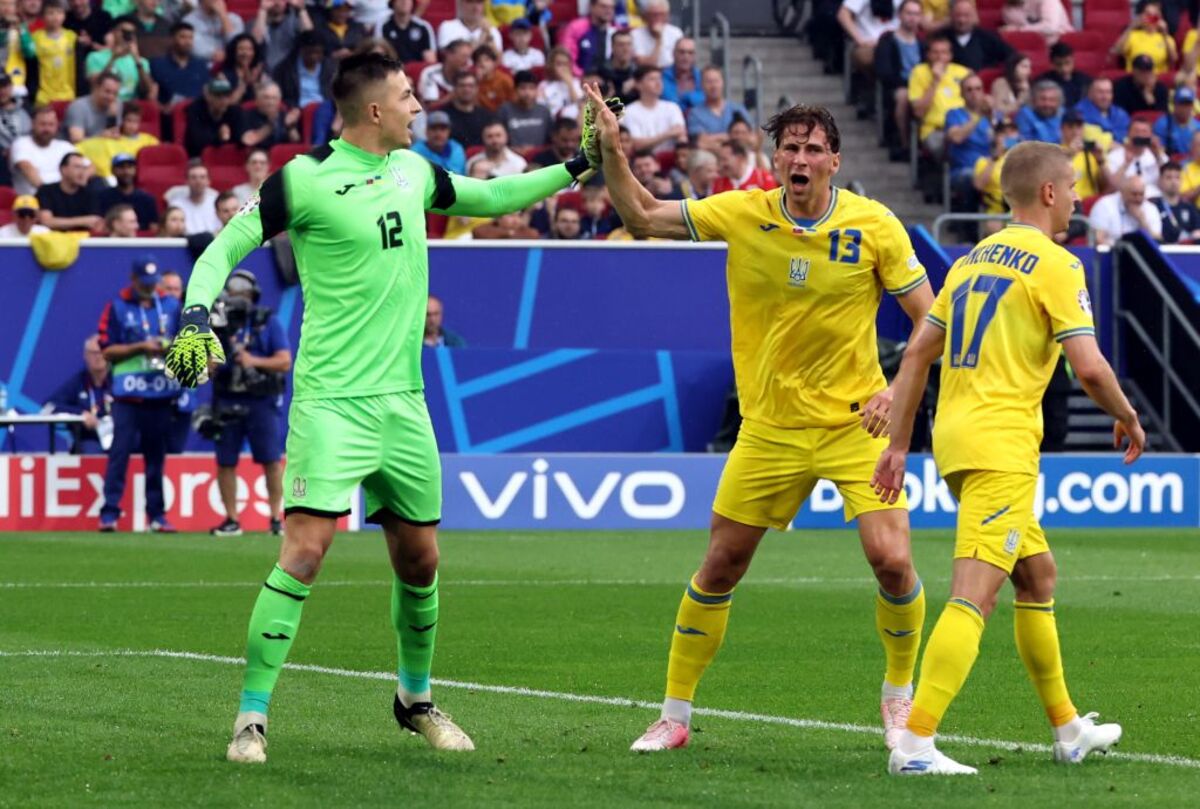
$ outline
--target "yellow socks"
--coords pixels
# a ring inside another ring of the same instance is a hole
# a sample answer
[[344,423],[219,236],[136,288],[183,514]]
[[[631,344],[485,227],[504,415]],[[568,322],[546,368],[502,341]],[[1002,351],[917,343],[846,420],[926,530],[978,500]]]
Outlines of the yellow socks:
[[1015,602],[1014,631],[1017,649],[1043,705],[1052,726],[1059,727],[1071,721],[1077,714],[1066,687],[1054,612],[1054,601],[1046,603]]
[[912,682],[917,659],[925,613],[925,597],[922,585],[919,579],[912,591],[904,595],[894,596],[880,589],[876,599],[876,627],[883,644],[886,656],[886,682],[893,686],[906,686]]
[[677,616],[669,656],[666,695],[669,700],[692,701],[701,676],[720,648],[725,634],[733,593],[708,593],[697,587],[694,576],[683,596]]
[[981,610],[969,600],[954,597],[948,602],[932,632],[924,654],[921,675],[914,699],[913,707],[906,728],[918,736],[928,737],[933,736],[950,703],[962,688],[977,657],[984,624]]

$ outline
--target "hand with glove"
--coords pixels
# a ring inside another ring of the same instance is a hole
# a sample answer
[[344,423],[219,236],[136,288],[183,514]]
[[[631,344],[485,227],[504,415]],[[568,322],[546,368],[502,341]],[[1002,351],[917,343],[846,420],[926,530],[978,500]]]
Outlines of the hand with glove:
[[593,87],[588,87],[589,98],[583,110],[580,150],[577,156],[568,162],[567,166],[579,185],[586,184],[599,171],[601,164],[601,146],[597,120],[601,101],[618,121],[624,115],[624,103],[618,98],[601,99],[598,90]]
[[225,357],[220,341],[213,333],[209,325],[209,312],[205,306],[195,305],[185,309],[180,316],[180,328],[164,359],[166,377],[177,380],[184,388],[194,388],[208,381],[210,359],[218,363],[225,363]]

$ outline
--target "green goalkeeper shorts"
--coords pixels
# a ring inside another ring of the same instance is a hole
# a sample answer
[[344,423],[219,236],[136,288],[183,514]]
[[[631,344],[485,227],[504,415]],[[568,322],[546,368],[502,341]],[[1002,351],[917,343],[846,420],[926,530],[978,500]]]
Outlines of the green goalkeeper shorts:
[[285,514],[304,513],[337,518],[349,514],[356,487],[361,484],[365,492],[366,522],[377,522],[388,512],[413,525],[433,525],[440,521],[442,495],[440,462],[434,433],[422,390],[371,396],[293,401],[290,408],[284,480]]

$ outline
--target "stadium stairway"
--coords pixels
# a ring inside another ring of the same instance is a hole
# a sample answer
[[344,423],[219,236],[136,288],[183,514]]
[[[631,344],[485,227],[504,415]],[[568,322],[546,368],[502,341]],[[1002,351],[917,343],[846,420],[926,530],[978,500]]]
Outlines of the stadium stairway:
[[[889,162],[886,148],[879,146],[876,121],[858,121],[853,106],[845,103],[841,75],[824,75],[821,63],[812,58],[809,47],[795,38],[777,37],[732,37],[727,62],[727,77],[731,98],[739,102],[744,99],[743,60],[750,55],[757,56],[763,64],[762,101],[764,117],[775,112],[781,98],[785,97],[793,103],[817,104],[829,108],[837,120],[842,141],[842,162],[836,183],[847,187],[853,180],[861,183],[867,194],[883,202],[907,225],[923,224],[928,226],[942,210],[939,206],[925,204],[920,194],[911,185],[907,164]],[[698,42],[699,64],[704,65],[710,60],[710,41],[705,37]]]

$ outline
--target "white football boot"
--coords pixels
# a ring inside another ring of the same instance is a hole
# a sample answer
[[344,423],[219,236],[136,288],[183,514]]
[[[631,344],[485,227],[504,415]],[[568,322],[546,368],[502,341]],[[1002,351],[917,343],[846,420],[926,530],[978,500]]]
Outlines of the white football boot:
[[1053,747],[1054,760],[1059,763],[1072,764],[1081,763],[1088,754],[1094,751],[1105,754],[1120,741],[1123,731],[1121,725],[1114,723],[1097,724],[1094,720],[1100,715],[1094,711],[1079,718],[1082,726],[1078,736],[1071,742],[1056,741]]
[[235,722],[233,738],[228,747],[226,757],[228,761],[242,763],[265,763],[267,743],[265,737],[267,722],[266,716],[256,712],[239,713]]
[[900,743],[889,753],[888,772],[892,775],[977,775],[977,769],[959,763],[946,756],[936,749],[931,736],[927,746],[912,754],[902,752]]
[[689,726],[680,722],[666,718],[661,718],[650,726],[645,733],[634,742],[630,749],[639,752],[646,752],[666,750],[686,747],[689,741],[690,733]]

